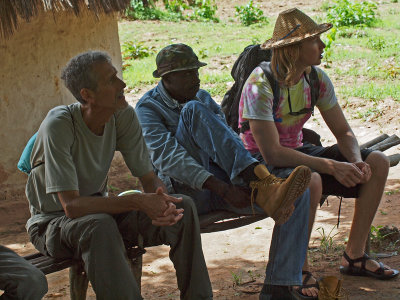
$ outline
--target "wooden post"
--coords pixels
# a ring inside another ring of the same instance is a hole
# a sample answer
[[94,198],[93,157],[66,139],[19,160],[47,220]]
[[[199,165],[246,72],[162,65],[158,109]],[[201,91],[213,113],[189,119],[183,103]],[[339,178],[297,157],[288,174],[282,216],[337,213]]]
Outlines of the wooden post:
[[70,289],[70,296],[71,300],[85,300],[88,286],[88,279],[84,270],[83,263],[79,263],[79,264],[72,265],[69,269]]
[[145,252],[144,247],[143,248],[144,243],[142,235],[138,234],[138,246],[141,251],[142,251],[140,255],[133,255],[133,258],[130,258],[131,255],[128,254],[129,262],[130,262],[131,270],[135,278],[140,292],[141,292],[141,286],[142,266],[142,261],[143,255],[141,255]]

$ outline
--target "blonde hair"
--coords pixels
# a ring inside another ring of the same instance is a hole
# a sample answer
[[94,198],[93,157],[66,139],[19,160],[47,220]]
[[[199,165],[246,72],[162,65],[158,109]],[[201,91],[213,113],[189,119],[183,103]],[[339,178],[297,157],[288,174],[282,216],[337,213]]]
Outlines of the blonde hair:
[[[273,49],[272,53],[271,62],[271,69],[275,77],[280,84],[288,87],[294,84],[294,77],[296,73],[296,69],[297,63],[300,57],[300,53],[301,43],[295,43],[295,44]],[[311,66],[305,70],[307,74],[311,72]]]

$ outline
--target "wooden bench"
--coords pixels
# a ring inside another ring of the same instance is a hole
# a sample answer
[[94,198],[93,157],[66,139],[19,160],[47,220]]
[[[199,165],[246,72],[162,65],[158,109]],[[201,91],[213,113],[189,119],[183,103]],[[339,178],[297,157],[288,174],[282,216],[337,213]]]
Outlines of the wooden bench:
[[[41,270],[45,275],[69,268],[70,290],[70,296],[72,300],[85,300],[88,286],[88,280],[84,270],[82,261],[70,259],[55,259],[38,253],[23,257]],[[208,233],[222,231],[244,226],[266,218],[264,215],[240,215],[225,211],[216,211],[199,217],[201,233]],[[127,254],[131,267],[133,273],[138,283],[139,289],[141,285],[142,265],[142,256],[146,251],[143,247],[143,241],[139,239],[139,246],[127,249]],[[400,144],[400,138],[395,135],[389,136],[384,134],[364,144],[360,145],[360,149],[368,148],[375,150],[384,151],[396,145]],[[391,167],[397,165],[400,160],[400,154],[394,154],[389,156],[390,164]],[[366,251],[369,252],[370,239],[367,239]]]
[[[28,261],[38,268],[46,275],[69,268],[70,292],[70,296],[71,300],[85,300],[88,286],[88,280],[83,267],[83,262],[79,260],[69,259],[55,259],[48,256],[45,256],[40,253],[36,253],[23,257]],[[268,217],[264,215],[240,215],[225,211],[216,211],[199,217],[201,233],[206,233],[222,231],[244,226]],[[132,272],[140,288],[141,284],[142,266],[142,256],[146,251],[143,247],[143,242],[139,237],[139,246],[127,249],[127,254],[129,262],[131,266]]]

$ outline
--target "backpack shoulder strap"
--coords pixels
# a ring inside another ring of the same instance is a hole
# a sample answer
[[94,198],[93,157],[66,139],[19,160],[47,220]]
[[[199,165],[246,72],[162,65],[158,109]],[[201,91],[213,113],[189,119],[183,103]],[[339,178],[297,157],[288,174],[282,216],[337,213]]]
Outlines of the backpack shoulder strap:
[[312,65],[310,74],[308,75],[309,79],[308,79],[306,75],[305,78],[310,87],[311,99],[311,104],[312,114],[314,114],[314,108],[318,100],[319,96],[319,86],[320,88],[318,74],[316,68],[313,66]]
[[279,103],[280,94],[279,85],[277,81],[275,79],[272,72],[270,62],[263,62],[258,66],[260,66],[268,80],[272,89],[273,94],[274,98],[273,103],[273,112],[274,120],[276,119],[275,116],[276,111]]

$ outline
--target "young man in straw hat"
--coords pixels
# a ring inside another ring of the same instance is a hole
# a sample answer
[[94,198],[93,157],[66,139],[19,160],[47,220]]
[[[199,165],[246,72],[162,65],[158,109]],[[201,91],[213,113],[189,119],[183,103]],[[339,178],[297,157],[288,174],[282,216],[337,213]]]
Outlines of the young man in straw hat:
[[[243,146],[239,138],[228,126],[219,106],[206,91],[200,89],[199,68],[204,66],[189,46],[182,44],[175,44],[166,47],[159,52],[156,59],[157,68],[152,75],[162,78],[157,86],[145,94],[137,104],[136,109],[154,166],[171,192],[177,192],[189,195],[194,199],[199,214],[205,214],[214,210],[227,210],[239,213],[250,214],[255,211],[260,214],[266,214],[274,218],[276,223],[271,244],[269,260],[266,272],[266,282],[272,286],[297,286],[301,284],[301,270],[305,256],[307,240],[307,228],[309,195],[308,190],[309,168],[300,167],[293,171],[286,181],[272,176],[263,165],[253,158]],[[251,207],[253,196],[256,203]],[[254,193],[250,198],[250,187]],[[293,202],[295,206],[293,213]]]
[[[363,253],[370,227],[380,201],[388,174],[389,162],[385,155],[378,151],[360,150],[356,138],[345,118],[336,98],[333,86],[329,78],[321,69],[313,66],[320,64],[325,46],[320,38],[320,34],[330,29],[332,24],[318,24],[298,9],[291,9],[280,13],[277,19],[272,38],[266,41],[261,47],[265,49],[272,49],[272,58],[268,67],[279,87],[272,87],[264,71],[258,66],[252,73],[243,88],[239,109],[239,123],[249,121],[250,129],[240,134],[247,149],[257,158],[262,158],[268,163],[270,171],[277,176],[285,177],[297,165],[307,165],[313,170],[310,187],[311,199],[309,225],[309,235],[312,228],[315,212],[322,195],[336,195],[356,198],[354,215],[348,243],[341,262],[340,270],[342,274],[370,276],[381,279],[389,279],[398,275],[398,271],[378,263]],[[313,87],[319,92],[316,104],[329,128],[337,140],[337,145],[330,147],[315,146],[309,143],[302,143],[302,128],[313,112],[310,84],[311,72],[316,72],[320,86]],[[305,284],[315,282],[308,270],[307,260],[303,268]],[[316,298],[318,292],[317,287],[303,289],[303,295]],[[278,103],[274,105],[274,90],[279,93]]]

